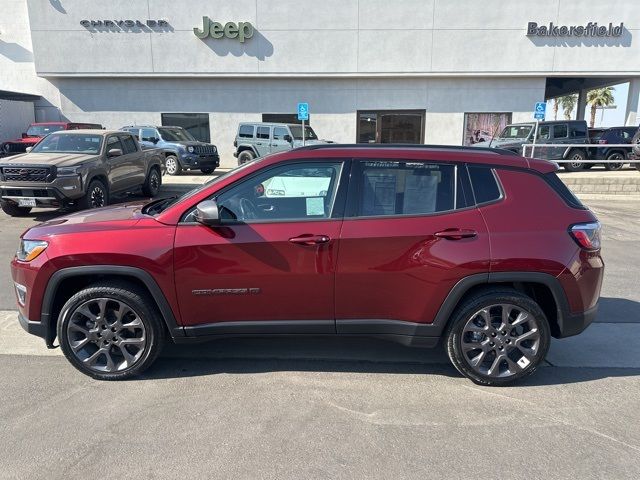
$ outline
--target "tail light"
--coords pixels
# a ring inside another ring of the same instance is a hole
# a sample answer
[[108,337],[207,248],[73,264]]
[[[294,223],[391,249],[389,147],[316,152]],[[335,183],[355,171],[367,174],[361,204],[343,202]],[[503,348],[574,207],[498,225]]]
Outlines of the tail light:
[[585,250],[596,250],[600,249],[601,243],[601,224],[598,222],[592,222],[588,223],[583,223],[572,225],[569,230],[569,232],[578,245]]
[[234,144],[233,142],[234,147],[237,147],[237,140],[234,140]]
[[602,139],[597,142],[600,144],[606,144],[609,142],[606,140],[602,140]]

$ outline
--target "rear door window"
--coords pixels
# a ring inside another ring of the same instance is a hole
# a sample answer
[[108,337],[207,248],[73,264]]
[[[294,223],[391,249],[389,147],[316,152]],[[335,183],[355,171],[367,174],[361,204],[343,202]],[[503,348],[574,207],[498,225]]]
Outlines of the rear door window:
[[262,139],[269,139],[270,137],[270,127],[258,127],[257,130],[257,138]]
[[568,137],[568,128],[566,124],[560,124],[558,125],[554,125],[553,128],[553,138],[558,139],[563,139]]
[[135,153],[137,150],[136,144],[132,136],[128,135],[124,135],[120,137],[122,142],[123,148],[123,154],[126,154]]

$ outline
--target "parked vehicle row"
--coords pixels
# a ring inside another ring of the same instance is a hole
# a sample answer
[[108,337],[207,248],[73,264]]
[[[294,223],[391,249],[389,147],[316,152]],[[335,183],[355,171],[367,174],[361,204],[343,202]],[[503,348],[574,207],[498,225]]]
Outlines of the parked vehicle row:
[[[631,160],[633,138],[638,132],[638,127],[614,127],[603,129],[588,129],[586,121],[578,120],[555,121],[539,122],[537,132],[535,151],[535,157],[553,161],[562,160],[572,160],[562,163],[563,169],[574,172],[593,167],[594,163],[585,163],[585,160],[621,160],[621,162],[609,163],[604,164],[608,170],[619,170],[627,160]],[[481,147],[500,148],[522,155],[523,151],[523,145],[532,145],[537,125],[533,122],[528,122],[508,125],[493,139],[488,144],[483,142],[475,145]],[[607,144],[615,145],[625,143],[630,147],[606,147]],[[573,145],[569,147],[548,147],[547,144],[562,145]],[[526,153],[531,156],[531,148]],[[596,147],[590,145],[605,145]]]
[[96,208],[107,205],[112,194],[141,188],[144,194],[154,198],[161,186],[163,158],[159,150],[144,150],[139,144],[135,136],[127,131],[87,130],[61,130],[48,135],[40,141],[27,153],[0,159],[0,204],[3,211],[10,216],[25,216],[35,207],[58,207],[75,206],[81,209]]
[[43,138],[49,134],[57,131],[64,130],[93,129],[103,129],[102,125],[98,124],[70,122],[45,122],[41,123],[32,123],[22,135],[20,139],[13,139],[5,141],[0,144],[0,155],[4,156],[17,154],[26,152],[28,147],[33,147]]
[[[543,362],[552,338],[578,335],[595,319],[604,269],[600,251],[600,225],[593,213],[579,202],[555,174],[557,167],[550,162],[526,159],[506,151],[463,147],[313,145],[257,159],[182,196],[76,213],[32,228],[24,233],[11,268],[22,327],[52,346],[56,338],[67,360],[83,373],[98,379],[120,380],[142,373],[158,356],[166,337],[179,344],[232,336],[324,335],[371,336],[413,346],[431,347],[442,344],[456,369],[480,385],[504,385],[528,376]],[[104,132],[101,145],[123,132]]]

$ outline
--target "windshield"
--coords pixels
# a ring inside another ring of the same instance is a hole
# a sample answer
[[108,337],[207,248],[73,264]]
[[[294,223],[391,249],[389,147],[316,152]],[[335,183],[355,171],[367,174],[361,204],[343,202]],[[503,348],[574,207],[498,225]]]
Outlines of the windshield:
[[99,153],[102,141],[102,135],[80,134],[52,134],[43,139],[33,148],[32,152],[39,153],[74,153],[97,154]]
[[217,177],[212,178],[202,185],[192,189],[180,196],[175,196],[156,200],[149,203],[143,207],[142,212],[144,214],[155,216],[178,202],[185,200],[199,193],[199,192],[213,184],[217,183],[242,170],[253,166],[269,156],[265,156],[251,162],[248,162],[229,171]]
[[509,125],[505,127],[498,137],[498,138],[503,139],[524,139],[528,137],[534,125]]
[[[302,126],[298,125],[292,125],[289,127],[293,137],[297,140],[302,140]],[[305,140],[317,140],[318,138],[316,134],[312,128],[308,126],[305,126]]]
[[189,141],[197,141],[186,129],[175,127],[168,128],[162,127],[157,129],[158,130],[163,140],[172,142]]
[[50,133],[58,131],[63,129],[63,125],[31,125],[28,129],[26,133],[28,136],[39,137],[44,137]]

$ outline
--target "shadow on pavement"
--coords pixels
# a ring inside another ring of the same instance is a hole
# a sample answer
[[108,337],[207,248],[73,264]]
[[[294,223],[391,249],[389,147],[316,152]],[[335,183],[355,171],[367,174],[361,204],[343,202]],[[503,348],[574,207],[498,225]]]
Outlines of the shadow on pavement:
[[623,298],[601,297],[596,322],[617,323],[640,323],[640,302]]
[[[159,359],[139,380],[150,380],[202,376],[220,374],[252,374],[289,371],[298,372],[331,372],[426,375],[433,375],[463,379],[450,363],[442,347],[427,349],[406,347],[377,339],[328,337],[306,338],[289,337],[282,339],[247,338],[227,338],[196,345],[168,345]],[[513,385],[517,387],[533,387],[588,382],[613,377],[640,376],[640,368],[599,368],[542,366],[533,375]]]

